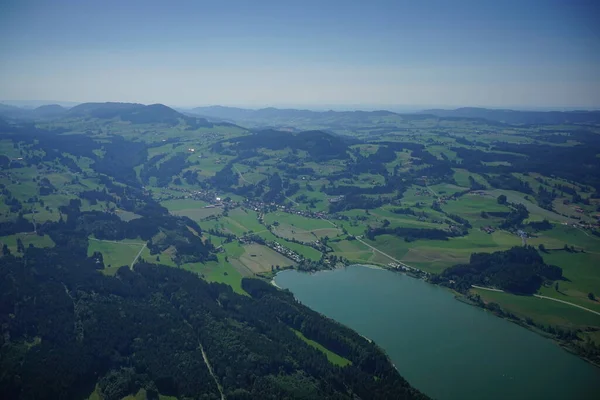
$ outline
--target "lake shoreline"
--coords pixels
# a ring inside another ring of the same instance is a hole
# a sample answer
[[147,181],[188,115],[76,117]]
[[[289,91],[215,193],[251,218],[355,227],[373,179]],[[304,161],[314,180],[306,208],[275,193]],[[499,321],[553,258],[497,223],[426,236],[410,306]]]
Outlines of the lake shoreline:
[[[590,362],[547,335],[523,324],[515,323],[529,329],[525,331],[492,316],[457,303],[475,304],[471,300],[446,287],[450,291],[435,289],[436,284],[425,285],[396,276],[367,271],[373,269],[385,270],[389,268],[373,267],[357,263],[341,270],[331,270],[332,274],[297,274],[304,271],[289,271],[274,278],[278,286],[291,292],[299,302],[353,330],[367,340],[371,338],[408,382],[433,398],[447,399],[506,398],[498,394],[546,393],[543,398],[560,398],[559,393],[598,393],[598,369],[589,366]],[[482,396],[477,397],[452,383],[464,380],[465,375],[478,377],[479,392]],[[557,391],[547,389],[546,381],[552,381],[566,375],[571,376],[570,384]],[[448,339],[436,347],[430,340],[441,333]],[[534,377],[529,376],[531,370],[537,371]],[[486,395],[482,394],[491,387],[495,387]],[[549,338],[555,343],[549,343],[545,338]],[[584,395],[576,398],[591,398]],[[556,344],[563,348],[557,350]],[[369,310],[380,310],[375,313]],[[436,383],[431,382],[432,376]]]
[[[515,320],[506,316],[502,316],[488,310],[484,304],[480,304],[470,299],[465,295],[454,290],[448,287],[430,282],[426,277],[421,276],[402,270],[376,265],[361,264],[357,263],[338,268],[327,270],[315,271],[318,272],[333,271],[337,269],[344,269],[353,266],[358,266],[364,268],[376,270],[384,270],[405,275],[414,279],[421,280],[432,286],[444,288],[453,294],[455,300],[491,313],[495,317],[508,321],[553,342],[556,345],[562,349],[597,368],[600,368],[600,364],[580,354],[577,349],[570,346],[570,342],[559,339],[555,336],[536,327],[528,324],[523,319]],[[275,279],[278,273],[283,271],[278,271],[271,280],[271,284],[281,290],[286,290],[277,285]],[[313,274],[316,272],[296,271],[308,274]],[[369,342],[371,340],[365,337]]]
[[[455,299],[461,302],[483,310],[490,313],[496,317],[510,322],[548,339],[566,351],[574,355],[597,368],[600,368],[600,365],[592,360],[580,354],[577,350],[570,346],[571,342],[559,339],[550,333],[544,331],[535,326],[528,324],[521,319],[517,320],[504,316],[500,316],[486,308],[484,304],[477,303],[469,299],[464,295],[449,289],[453,292],[455,292]],[[441,286],[439,285],[432,284],[436,286]]]

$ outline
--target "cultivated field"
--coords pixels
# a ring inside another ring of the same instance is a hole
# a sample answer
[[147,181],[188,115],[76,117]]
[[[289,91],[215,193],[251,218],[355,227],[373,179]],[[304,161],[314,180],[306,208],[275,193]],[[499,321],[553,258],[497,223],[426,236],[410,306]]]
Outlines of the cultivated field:
[[250,244],[243,247],[244,252],[238,258],[239,262],[241,263],[251,271],[256,274],[267,272],[271,272],[276,266],[283,267],[291,266],[295,265],[295,262],[265,246],[257,244]]

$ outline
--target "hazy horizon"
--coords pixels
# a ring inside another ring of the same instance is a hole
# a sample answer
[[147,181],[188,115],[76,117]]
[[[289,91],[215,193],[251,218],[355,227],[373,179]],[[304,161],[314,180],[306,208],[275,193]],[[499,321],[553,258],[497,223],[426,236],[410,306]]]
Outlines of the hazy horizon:
[[433,1],[415,2],[377,1],[356,5],[338,0],[287,4],[271,1],[138,2],[8,1],[0,5],[0,49],[4,56],[0,64],[0,98],[16,101],[39,99],[77,103],[110,101],[166,104],[177,108],[217,105],[251,108],[362,109],[416,110],[432,108],[482,107],[518,109],[600,109],[600,28],[594,22],[600,6],[591,1],[517,1],[495,2],[463,1],[457,2]]
[[[161,103],[129,102],[146,105],[155,104],[163,104],[174,109],[185,111],[189,111],[196,108],[209,107],[225,107],[258,110],[266,108],[287,109],[305,110],[321,112],[330,111],[379,111],[384,110],[399,113],[412,113],[435,109],[445,109],[449,110],[463,108],[483,108],[495,110],[534,111],[548,112],[553,111],[600,111],[600,107],[541,107],[531,106],[527,107],[513,106],[496,107],[490,106],[478,106],[466,105],[456,106],[434,105],[388,105],[358,104],[351,105],[319,104],[306,105],[298,104],[270,104],[250,106],[241,105],[217,104],[204,104],[192,106],[183,106]],[[55,100],[8,100],[0,99],[0,104],[18,107],[26,109],[34,109],[41,106],[48,105],[60,105],[66,108],[71,108],[78,105],[86,103],[104,103],[105,101],[100,101],[78,102]],[[119,101],[106,101],[108,102],[115,102],[119,103]]]
[[[193,106],[182,106],[170,104],[165,104],[167,106],[177,110],[188,111],[195,108],[208,107],[223,107],[240,108],[252,110],[258,110],[266,108],[287,109],[305,110],[322,112],[329,111],[378,111],[382,110],[400,113],[410,113],[436,109],[483,108],[494,110],[535,111],[549,112],[550,111],[600,111],[600,108],[586,107],[538,107],[532,106],[528,107],[510,106],[501,107],[479,106],[472,106],[468,105],[460,106],[429,105],[399,106],[391,104],[384,104],[380,105],[366,104],[341,105],[335,104],[315,104],[311,105],[293,104],[285,104],[275,105],[267,104],[260,106],[228,105],[224,104],[213,104]],[[0,104],[3,104],[28,109],[33,109],[41,106],[58,104],[66,108],[71,108],[83,103],[105,103],[102,101],[93,101],[81,103],[72,101],[50,100],[0,100]],[[163,104],[165,103],[147,103],[135,102],[143,105],[158,104]]]

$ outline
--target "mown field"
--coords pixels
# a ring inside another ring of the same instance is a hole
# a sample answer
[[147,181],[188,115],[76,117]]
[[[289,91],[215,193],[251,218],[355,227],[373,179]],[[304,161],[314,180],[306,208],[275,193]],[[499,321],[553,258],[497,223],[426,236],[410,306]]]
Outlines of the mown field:
[[258,274],[266,272],[270,272],[277,267],[285,267],[294,266],[296,263],[284,256],[265,246],[257,244],[243,245],[243,252],[237,259],[247,268],[255,274]]

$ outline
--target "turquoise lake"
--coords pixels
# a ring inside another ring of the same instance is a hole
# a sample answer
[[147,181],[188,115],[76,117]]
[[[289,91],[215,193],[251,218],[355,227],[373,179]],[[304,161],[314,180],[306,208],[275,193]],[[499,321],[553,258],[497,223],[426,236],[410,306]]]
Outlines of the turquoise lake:
[[278,286],[290,290],[299,301],[317,311],[346,325],[374,341],[386,351],[402,376],[418,389],[436,399],[600,399],[600,370],[562,349],[550,340],[478,308],[457,301],[448,290],[399,273],[362,266],[352,266],[342,269],[308,274],[290,270],[278,273],[274,280]]

